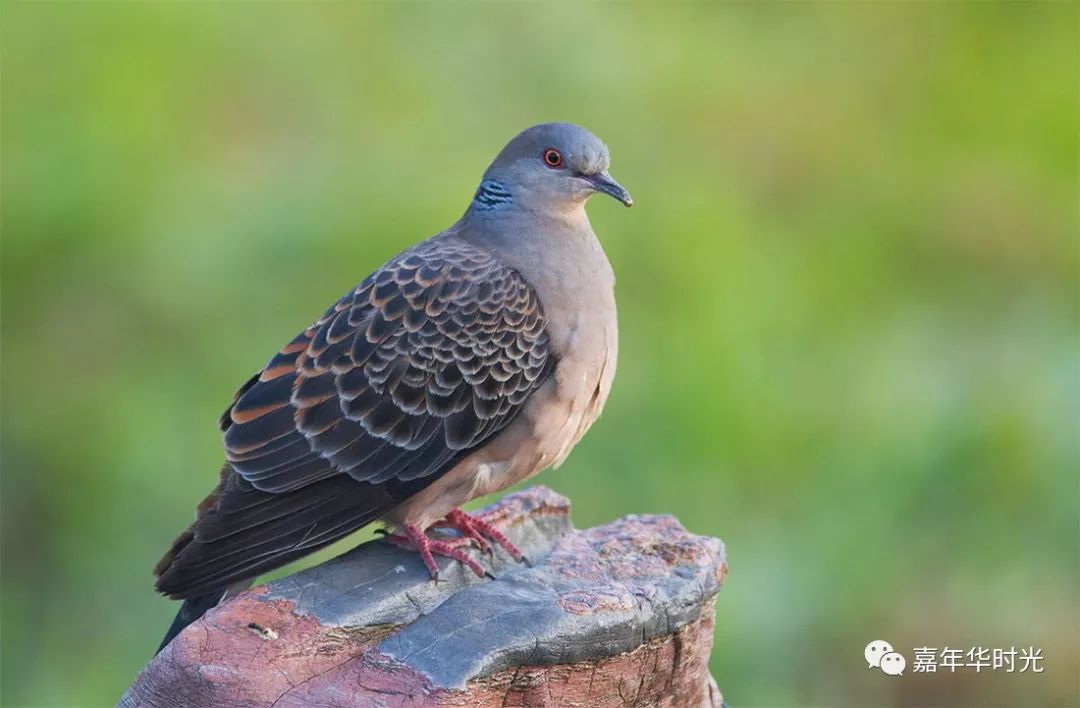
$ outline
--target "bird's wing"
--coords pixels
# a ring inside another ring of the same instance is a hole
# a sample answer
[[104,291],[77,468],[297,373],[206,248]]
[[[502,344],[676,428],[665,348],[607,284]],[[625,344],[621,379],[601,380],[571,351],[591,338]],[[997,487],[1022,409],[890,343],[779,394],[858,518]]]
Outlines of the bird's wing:
[[428,485],[506,426],[554,368],[542,307],[535,292],[517,272],[481,249],[455,237],[435,237],[393,259],[338,302],[284,348],[242,388],[222,418],[227,463],[221,483],[201,509],[198,520],[159,565],[158,589],[174,596],[190,596],[278,566],[340,538],[375,519]]

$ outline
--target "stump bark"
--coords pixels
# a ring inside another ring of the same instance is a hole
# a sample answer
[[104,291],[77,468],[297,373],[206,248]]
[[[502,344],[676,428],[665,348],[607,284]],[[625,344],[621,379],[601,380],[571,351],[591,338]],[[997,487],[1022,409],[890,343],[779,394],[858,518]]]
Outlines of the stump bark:
[[368,542],[326,563],[237,595],[186,629],[141,671],[119,703],[121,707],[392,706],[721,706],[722,698],[707,669],[713,634],[715,596],[728,570],[721,541],[690,534],[671,516],[632,516],[592,529],[576,530],[571,526],[569,500],[540,485],[509,496],[481,512],[525,552],[532,565],[518,564],[500,550],[484,561],[497,579],[480,579],[455,562],[443,558],[439,583],[431,580],[416,554],[377,540]]

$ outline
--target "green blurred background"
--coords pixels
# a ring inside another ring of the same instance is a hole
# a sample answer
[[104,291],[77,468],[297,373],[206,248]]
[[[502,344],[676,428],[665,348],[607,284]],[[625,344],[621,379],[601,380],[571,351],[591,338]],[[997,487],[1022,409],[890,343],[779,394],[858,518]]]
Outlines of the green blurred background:
[[[215,481],[222,454],[215,420],[240,383],[333,300],[394,253],[458,218],[489,159],[513,133],[537,121],[568,120],[589,126],[612,146],[614,174],[634,192],[634,210],[596,199],[589,211],[617,273],[622,336],[620,369],[606,413],[563,468],[539,479],[572,498],[579,527],[638,512],[675,513],[689,529],[726,540],[732,569],[719,599],[712,669],[732,706],[1076,705],[1080,631],[1078,547],[1078,107],[1080,4],[842,3],[813,5],[192,3],[23,3],[2,7],[3,361],[3,705],[105,705],[114,702],[155,648],[176,607],[152,593],[150,568]],[[1045,674],[912,674],[911,647],[1042,647]],[[866,670],[861,651],[874,638],[908,652],[909,672],[895,680]]]

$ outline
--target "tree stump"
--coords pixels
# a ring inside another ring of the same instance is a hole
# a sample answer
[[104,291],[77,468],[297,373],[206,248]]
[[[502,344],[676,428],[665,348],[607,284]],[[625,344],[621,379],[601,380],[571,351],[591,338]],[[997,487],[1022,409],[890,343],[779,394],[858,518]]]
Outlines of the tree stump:
[[721,706],[721,696],[707,670],[713,635],[715,597],[727,570],[722,542],[690,534],[671,516],[630,516],[597,528],[576,531],[571,525],[569,500],[540,485],[509,496],[481,512],[525,553],[532,565],[516,563],[500,549],[485,562],[497,579],[480,579],[456,562],[441,558],[439,583],[431,580],[416,554],[376,539],[321,565],[239,594],[188,627],[143,669],[119,703],[122,707],[463,706]]

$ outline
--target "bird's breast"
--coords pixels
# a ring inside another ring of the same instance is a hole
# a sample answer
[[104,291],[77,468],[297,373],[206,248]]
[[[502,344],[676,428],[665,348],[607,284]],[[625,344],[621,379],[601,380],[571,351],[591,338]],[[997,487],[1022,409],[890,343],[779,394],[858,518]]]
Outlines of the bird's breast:
[[560,465],[602,411],[613,381],[618,355],[618,333],[613,276],[605,258],[602,264],[593,264],[591,273],[581,272],[562,297],[549,299],[545,311],[553,351],[557,359],[552,388],[545,397],[538,396],[535,414],[531,411],[536,438],[542,441],[543,455],[540,468]]

